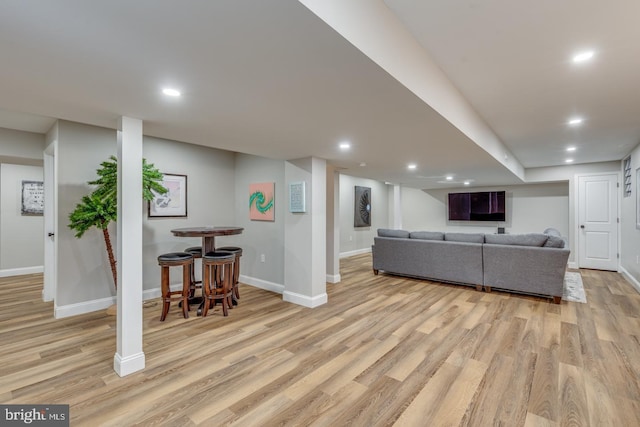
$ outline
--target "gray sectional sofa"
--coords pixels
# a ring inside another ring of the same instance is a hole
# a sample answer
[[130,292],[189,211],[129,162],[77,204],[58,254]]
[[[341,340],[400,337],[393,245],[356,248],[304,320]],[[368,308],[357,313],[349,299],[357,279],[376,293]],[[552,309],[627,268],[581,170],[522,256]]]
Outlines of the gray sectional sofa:
[[380,229],[372,247],[374,273],[378,274],[379,270],[392,274],[428,279],[444,282],[475,286],[479,291],[483,288],[489,292],[493,288],[516,292],[535,294],[552,297],[556,303],[560,303],[563,289],[564,275],[570,251],[566,246],[566,241],[553,229],[544,230],[547,233],[514,234],[450,233]]

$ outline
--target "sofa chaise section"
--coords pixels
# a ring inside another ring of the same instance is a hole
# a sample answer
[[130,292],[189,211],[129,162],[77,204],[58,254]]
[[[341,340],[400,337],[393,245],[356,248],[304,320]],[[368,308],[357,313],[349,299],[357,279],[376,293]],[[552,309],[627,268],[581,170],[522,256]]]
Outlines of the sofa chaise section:
[[483,265],[484,277],[483,281],[486,291],[490,292],[494,288],[516,292],[542,295],[552,297],[555,303],[559,304],[562,298],[565,272],[570,252],[568,248],[514,244],[510,242],[506,244],[484,243],[483,248]]

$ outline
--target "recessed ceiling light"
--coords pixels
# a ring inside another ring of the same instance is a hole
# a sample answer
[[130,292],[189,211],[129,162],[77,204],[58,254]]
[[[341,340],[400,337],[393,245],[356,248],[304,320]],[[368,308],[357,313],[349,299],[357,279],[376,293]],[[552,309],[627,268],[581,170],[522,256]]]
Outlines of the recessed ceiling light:
[[568,152],[572,152],[576,151],[576,147],[572,146],[568,147],[567,147],[566,151]]
[[163,94],[164,94],[168,96],[177,97],[181,96],[181,92],[175,89],[169,88],[165,88],[162,90]]
[[447,176],[444,178],[448,181],[454,180],[453,179],[453,177],[451,176]]
[[361,162],[360,165],[360,167],[365,167],[367,164],[365,162]]
[[466,185],[470,185],[470,182],[468,181],[464,181],[463,185],[464,183],[465,187]]
[[586,61],[590,59],[594,56],[594,51],[586,51],[575,55],[573,58],[573,62],[577,63]]
[[417,165],[415,164],[410,164],[406,167],[411,170],[415,170],[417,167]]
[[566,158],[565,163],[573,163],[574,160],[572,159],[567,159]]
[[568,122],[568,124],[573,126],[581,124],[584,120],[582,119],[584,118],[577,117],[570,119]]
[[339,148],[342,150],[349,150],[351,146],[352,145],[348,142],[342,142],[341,144],[340,142]]

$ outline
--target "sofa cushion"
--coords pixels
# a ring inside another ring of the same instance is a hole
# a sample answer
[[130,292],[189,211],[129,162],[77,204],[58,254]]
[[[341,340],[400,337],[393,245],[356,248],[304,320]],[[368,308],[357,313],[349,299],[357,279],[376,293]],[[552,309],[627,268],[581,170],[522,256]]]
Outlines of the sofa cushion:
[[532,233],[528,234],[489,234],[485,235],[485,242],[489,244],[511,245],[522,246],[531,246],[542,247],[548,239],[548,235],[537,233]]
[[444,233],[440,232],[418,231],[414,231],[416,232],[411,232],[409,237],[413,239],[428,240],[444,240]]
[[403,238],[409,238],[410,232],[405,230],[391,229],[378,229],[378,236],[381,237]]
[[561,237],[556,236],[552,235],[549,235],[547,240],[544,245],[544,247],[560,248],[564,248],[565,246],[565,242],[563,238]]
[[478,233],[455,233],[445,233],[445,239],[443,240],[450,241],[470,243],[485,243],[485,238],[484,234]]

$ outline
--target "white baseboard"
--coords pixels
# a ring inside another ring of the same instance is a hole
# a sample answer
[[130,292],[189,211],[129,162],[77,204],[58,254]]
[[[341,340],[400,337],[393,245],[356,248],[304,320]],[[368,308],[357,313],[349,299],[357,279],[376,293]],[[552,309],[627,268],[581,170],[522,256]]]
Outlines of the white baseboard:
[[34,266],[32,267],[25,267],[21,268],[9,269],[0,270],[0,277],[7,277],[24,275],[40,273],[43,273],[43,266]]
[[[54,305],[54,318],[64,318],[97,311],[105,309],[109,307],[117,302],[117,297],[115,296],[104,298],[61,306]],[[147,289],[143,291],[143,301],[159,298],[161,294],[160,288]],[[181,289],[182,285],[178,283],[170,286],[172,291],[177,291]]]
[[284,290],[284,285],[255,278],[243,275],[239,275],[239,282],[250,285],[255,287],[273,292],[280,294],[283,294]]
[[638,293],[640,293],[640,282],[633,277],[624,267],[620,266],[619,268],[620,272],[631,285],[635,288]]
[[314,308],[327,303],[328,297],[326,293],[319,295],[315,297],[311,297],[304,295],[288,291],[283,292],[283,301],[289,302],[306,307],[310,308]]
[[573,269],[579,269],[578,263],[576,262],[568,262],[568,268]]
[[142,352],[129,356],[122,358],[117,352],[114,356],[114,369],[119,376],[122,377],[141,370],[145,369],[145,354]]
[[331,275],[327,274],[326,277],[326,281],[333,284],[338,283],[341,281],[341,275],[339,274]]
[[372,252],[371,251],[371,247],[368,248],[360,249],[352,251],[344,252],[343,252],[339,254],[339,258],[344,258],[356,255],[358,255]]
[[57,319],[93,312],[105,309],[116,303],[117,298],[114,296],[94,300],[60,306],[54,303],[54,317]]

